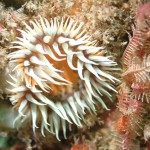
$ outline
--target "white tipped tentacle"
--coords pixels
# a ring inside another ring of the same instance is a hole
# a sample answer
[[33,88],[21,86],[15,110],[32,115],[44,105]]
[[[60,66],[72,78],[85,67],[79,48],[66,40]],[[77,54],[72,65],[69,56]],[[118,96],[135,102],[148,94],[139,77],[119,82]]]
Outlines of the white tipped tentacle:
[[47,105],[42,103],[41,103],[36,100],[31,94],[26,94],[26,99],[31,102],[37,105]]
[[35,128],[38,128],[37,124],[36,126],[37,116],[37,106],[33,104],[31,104],[31,109],[32,107],[31,111],[32,119],[32,125],[33,131],[35,134]]
[[21,103],[19,107],[18,111],[21,116],[27,116],[22,113],[22,112],[24,108],[25,108],[27,104],[27,100],[25,98]]
[[62,54],[59,48],[57,43],[55,42],[52,44],[53,48],[58,55],[61,56],[66,56],[66,54]]

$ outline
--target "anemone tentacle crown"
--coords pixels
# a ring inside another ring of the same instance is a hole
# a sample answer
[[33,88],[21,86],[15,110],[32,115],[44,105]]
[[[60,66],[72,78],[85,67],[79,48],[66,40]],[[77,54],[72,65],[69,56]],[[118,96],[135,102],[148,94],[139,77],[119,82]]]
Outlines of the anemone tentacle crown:
[[108,73],[111,71],[116,70],[116,63],[110,59],[110,56],[105,56],[104,47],[100,47],[96,46],[96,41],[93,41],[91,36],[87,34],[83,23],[75,22],[70,17],[65,18],[65,17],[60,20],[56,18],[50,20],[44,19],[40,17],[40,21],[35,20],[31,22],[31,27],[25,23],[26,30],[20,30],[22,37],[17,37],[17,41],[13,41],[14,45],[12,48],[16,50],[8,55],[11,64],[15,64],[13,71],[15,74],[14,76],[10,75],[13,81],[8,81],[12,87],[10,90],[10,100],[14,106],[14,107],[18,109],[18,116],[15,121],[18,125],[31,118],[33,131],[40,125],[42,134],[44,135],[44,129],[56,135],[56,136],[59,141],[59,131],[61,128],[66,139],[66,129],[68,125],[75,124],[78,126],[82,126],[81,120],[84,120],[84,116],[87,110],[91,113],[96,113],[95,104],[101,103],[102,107],[107,108],[103,100],[104,95],[111,100],[111,95],[106,89],[116,91],[109,82],[114,82],[118,80]]

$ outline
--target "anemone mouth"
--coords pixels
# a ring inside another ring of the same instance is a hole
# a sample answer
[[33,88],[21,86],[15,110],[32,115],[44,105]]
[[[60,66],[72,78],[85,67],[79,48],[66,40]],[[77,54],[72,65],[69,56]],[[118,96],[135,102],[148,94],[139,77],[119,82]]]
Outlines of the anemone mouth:
[[10,99],[12,103],[18,110],[19,114],[17,118],[23,122],[24,118],[32,118],[32,122],[33,132],[37,127],[36,122],[41,119],[41,131],[44,136],[44,129],[55,134],[58,140],[59,138],[59,130],[61,127],[66,138],[66,121],[70,124],[74,123],[78,126],[81,126],[81,120],[84,120],[85,110],[87,110],[92,114],[96,112],[95,103],[100,103],[106,109],[108,109],[102,98],[105,94],[111,101],[111,94],[105,89],[107,89],[117,92],[109,82],[114,82],[119,80],[108,73],[111,71],[118,70],[115,67],[117,64],[111,60],[109,56],[105,56],[104,47],[100,47],[96,46],[96,41],[92,41],[91,36],[87,34],[82,23],[75,22],[70,18],[64,18],[60,21],[56,18],[49,20],[40,18],[40,21],[31,21],[33,28],[25,23],[26,29],[24,30],[19,30],[23,36],[13,43],[17,45],[12,47],[18,50],[9,54],[10,63],[15,63],[16,67],[12,70],[16,72],[17,78],[11,76],[13,82],[8,82],[12,85],[12,89],[8,89],[11,93]]

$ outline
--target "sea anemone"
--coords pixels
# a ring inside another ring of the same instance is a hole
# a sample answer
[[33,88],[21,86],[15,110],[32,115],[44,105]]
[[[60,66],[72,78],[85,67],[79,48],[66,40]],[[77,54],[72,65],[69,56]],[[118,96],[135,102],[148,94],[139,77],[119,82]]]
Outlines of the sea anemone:
[[110,59],[110,56],[105,56],[104,47],[100,47],[96,46],[96,41],[92,41],[92,37],[87,33],[83,23],[75,22],[69,17],[64,17],[60,20],[56,18],[49,20],[40,17],[39,21],[35,20],[31,22],[31,26],[25,23],[26,30],[17,29],[21,32],[22,37],[17,37],[17,41],[14,41],[13,49],[17,49],[17,51],[11,52],[8,56],[10,65],[15,65],[13,72],[14,75],[10,75],[12,81],[8,81],[12,88],[9,88],[10,94],[10,100],[19,113],[18,117],[15,120],[19,126],[26,120],[31,119],[33,131],[41,124],[41,131],[44,136],[44,129],[56,135],[56,136],[59,141],[59,131],[61,128],[66,139],[66,132],[67,122],[70,126],[73,123],[78,126],[82,126],[81,121],[85,119],[83,118],[87,110],[92,114],[96,114],[95,104],[101,103],[104,108],[108,109],[103,100],[104,95],[111,100],[111,94],[105,89],[107,89],[117,92],[109,82],[109,81],[114,82],[119,80],[108,73],[111,71],[118,70],[114,66],[118,65],[114,61]]

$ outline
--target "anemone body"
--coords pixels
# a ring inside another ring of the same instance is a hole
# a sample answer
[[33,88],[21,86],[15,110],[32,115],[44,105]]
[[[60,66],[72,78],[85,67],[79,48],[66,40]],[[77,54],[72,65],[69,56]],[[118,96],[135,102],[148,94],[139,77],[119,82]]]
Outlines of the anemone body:
[[101,103],[102,107],[107,108],[103,100],[104,95],[111,100],[111,95],[106,89],[116,91],[109,82],[114,82],[118,80],[108,73],[114,71],[117,64],[110,59],[110,56],[105,56],[104,48],[96,46],[96,41],[93,41],[90,35],[86,33],[83,23],[74,22],[70,17],[59,20],[56,18],[49,20],[40,18],[39,22],[38,20],[31,21],[31,27],[25,23],[26,29],[24,30],[20,30],[22,37],[18,37],[16,41],[12,42],[15,44],[12,48],[16,50],[8,55],[11,64],[15,64],[15,68],[13,70],[17,76],[10,75],[13,81],[13,82],[8,81],[12,87],[9,91],[11,92],[10,99],[12,103],[18,110],[19,114],[15,121],[17,121],[19,125],[30,117],[32,121],[33,132],[41,123],[41,131],[44,136],[44,129],[50,132],[56,134],[57,139],[59,140],[59,130],[62,129],[65,139],[66,137],[67,124],[75,124],[82,127],[81,120],[84,120],[84,117],[87,110],[92,114],[96,113],[95,104]]

